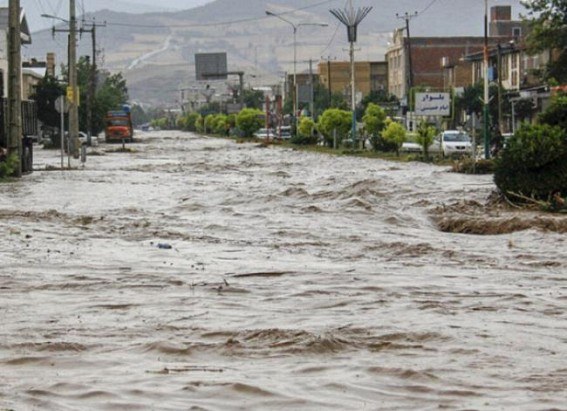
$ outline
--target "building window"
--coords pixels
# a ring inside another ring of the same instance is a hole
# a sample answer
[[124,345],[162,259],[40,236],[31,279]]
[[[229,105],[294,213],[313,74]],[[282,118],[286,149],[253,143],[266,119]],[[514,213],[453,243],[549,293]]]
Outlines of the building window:
[[512,29],[512,33],[513,37],[517,37],[515,38],[521,37],[522,33],[521,27],[513,27]]

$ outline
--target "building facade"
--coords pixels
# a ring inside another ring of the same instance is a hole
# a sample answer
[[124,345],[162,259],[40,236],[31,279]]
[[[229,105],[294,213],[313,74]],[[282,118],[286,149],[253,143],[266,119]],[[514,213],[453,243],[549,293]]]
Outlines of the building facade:
[[[408,39],[405,35],[405,29],[397,29],[393,34],[392,42],[386,53],[386,59],[389,65],[389,92],[401,99],[407,95],[410,87],[419,86],[440,90],[470,85],[479,79],[475,75],[471,76],[471,71],[479,73],[478,69],[466,56],[484,52],[485,37],[413,37]],[[489,48],[494,48],[519,38],[525,34],[524,23],[511,20],[511,6],[497,6],[491,8],[489,31],[487,40]],[[510,60],[508,64],[512,67],[518,62]],[[509,82],[515,82],[515,77],[511,76]]]
[[[357,100],[364,98],[374,91],[388,90],[388,66],[387,62],[377,62],[361,61],[355,63],[355,86],[357,94]],[[328,61],[319,63],[318,68],[319,77],[322,84],[332,93],[341,93],[350,98],[351,92],[351,64],[347,61]]]

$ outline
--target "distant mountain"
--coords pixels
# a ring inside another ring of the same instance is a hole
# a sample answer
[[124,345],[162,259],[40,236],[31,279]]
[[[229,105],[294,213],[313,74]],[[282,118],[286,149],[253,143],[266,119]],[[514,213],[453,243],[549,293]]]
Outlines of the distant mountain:
[[[291,73],[293,69],[293,27],[280,19],[265,15],[267,9],[297,25],[297,72],[307,71],[309,58],[316,64],[321,59],[348,60],[346,29],[330,14],[329,9],[344,7],[344,0],[230,0],[217,0],[202,6],[182,11],[137,14],[113,12],[106,10],[86,14],[86,20],[94,19],[99,23],[106,22],[106,26],[97,28],[97,44],[99,65],[112,71],[122,71],[127,79],[132,99],[151,104],[178,104],[180,89],[196,86],[194,67],[194,53],[213,52],[227,52],[229,71],[244,71],[246,85],[269,85],[282,83],[285,72]],[[419,12],[410,22],[412,36],[482,36],[484,27],[484,2],[467,0],[375,0],[365,2],[375,7],[360,25],[356,58],[362,60],[383,61],[388,42],[394,29],[405,25],[405,21],[396,17],[396,14]],[[32,44],[25,51],[25,56],[44,58],[46,51],[54,51],[59,61],[65,61],[67,43],[63,32],[52,37],[51,30],[43,30],[32,35]],[[515,19],[522,10],[519,0],[490,0],[489,5],[512,5]],[[79,43],[79,55],[91,54],[91,43],[89,34],[83,34]],[[225,81],[214,85],[220,93],[226,90]],[[326,23],[329,27],[316,27],[305,23]]]

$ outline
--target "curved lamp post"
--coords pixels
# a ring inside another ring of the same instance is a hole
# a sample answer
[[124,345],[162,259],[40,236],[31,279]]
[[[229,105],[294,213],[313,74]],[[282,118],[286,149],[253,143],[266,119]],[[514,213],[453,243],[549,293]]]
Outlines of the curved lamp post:
[[293,47],[294,51],[293,60],[293,81],[294,85],[293,100],[293,114],[294,122],[296,123],[297,110],[299,105],[298,98],[297,71],[297,31],[299,27],[304,26],[312,26],[327,27],[329,24],[319,23],[298,23],[296,24],[286,19],[280,15],[274,13],[269,11],[265,11],[266,15],[270,16],[275,17],[283,21],[292,26],[293,30]]

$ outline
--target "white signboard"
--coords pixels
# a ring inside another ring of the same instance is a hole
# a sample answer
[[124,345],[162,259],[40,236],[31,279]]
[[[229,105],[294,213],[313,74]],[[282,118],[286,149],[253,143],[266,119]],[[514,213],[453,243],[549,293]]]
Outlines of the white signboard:
[[421,116],[450,116],[451,101],[449,93],[416,93],[415,100],[415,114]]

